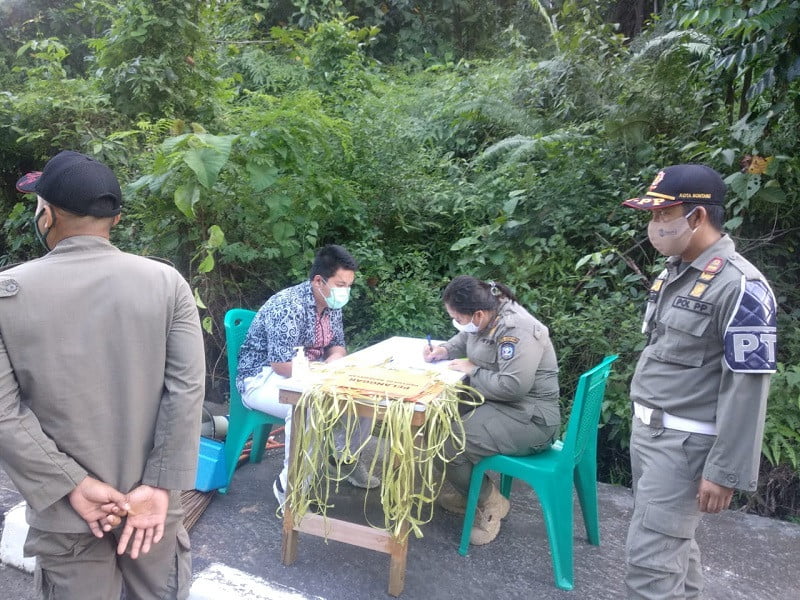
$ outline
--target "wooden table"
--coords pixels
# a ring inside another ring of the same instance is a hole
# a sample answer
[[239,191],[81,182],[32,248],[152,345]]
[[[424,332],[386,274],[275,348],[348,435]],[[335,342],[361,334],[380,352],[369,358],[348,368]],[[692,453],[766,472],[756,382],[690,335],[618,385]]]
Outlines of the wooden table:
[[[300,523],[295,523],[292,508],[287,501],[284,510],[282,545],[282,564],[289,565],[296,561],[299,532],[325,538],[389,554],[390,562],[388,593],[393,596],[398,596],[403,592],[408,548],[408,523],[401,524],[401,534],[398,540],[387,531],[356,523],[309,513],[304,516]],[[463,378],[463,373],[446,369],[446,362],[429,364],[422,361],[422,347],[428,342],[424,339],[401,337],[393,337],[336,361],[342,365],[375,366],[391,359],[394,368],[423,369],[436,369],[442,379],[448,383],[455,383]],[[300,379],[290,378],[283,382],[279,394],[280,402],[294,405],[293,411],[297,411],[296,405],[308,383]],[[425,405],[417,405],[412,422],[413,426],[421,426],[425,421]],[[359,415],[372,417],[375,412],[374,407],[358,403],[357,408]],[[295,436],[291,437],[290,460],[294,460],[296,451]],[[289,481],[289,489],[297,482]]]

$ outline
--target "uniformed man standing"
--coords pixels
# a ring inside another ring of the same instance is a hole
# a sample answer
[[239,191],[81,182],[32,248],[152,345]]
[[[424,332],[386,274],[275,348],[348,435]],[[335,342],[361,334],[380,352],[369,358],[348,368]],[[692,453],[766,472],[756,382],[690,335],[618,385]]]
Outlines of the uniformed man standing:
[[627,567],[626,584],[629,598],[665,599],[696,598],[702,593],[703,577],[695,532],[702,513],[717,513],[729,507],[734,489],[756,490],[770,374],[776,370],[776,301],[766,279],[753,265],[736,253],[732,239],[723,233],[725,184],[717,172],[703,165],[687,164],[662,168],[643,197],[627,200],[623,205],[652,212],[647,232],[652,245],[667,258],[667,266],[650,288],[643,329],[649,340],[640,357],[630,386],[634,414],[630,449],[633,480],[634,508],[627,540]]
[[51,159],[41,173],[30,173],[17,183],[19,191],[35,193],[38,199],[33,225],[49,254],[0,273],[0,463],[27,502],[28,535],[23,552],[36,558],[35,580],[41,598],[73,600],[117,600],[125,590],[128,599],[147,600],[188,598],[190,581],[189,539],[183,524],[180,491],[194,486],[205,375],[203,341],[196,305],[188,284],[176,270],[160,262],[122,252],[109,242],[110,230],[120,219],[121,189],[109,167],[77,152],[63,151]]

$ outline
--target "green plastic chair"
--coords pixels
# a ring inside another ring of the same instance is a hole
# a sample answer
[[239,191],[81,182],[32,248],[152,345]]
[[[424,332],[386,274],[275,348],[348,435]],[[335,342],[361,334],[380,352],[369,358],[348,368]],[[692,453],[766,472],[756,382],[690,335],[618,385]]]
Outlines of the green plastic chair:
[[555,583],[558,588],[570,591],[573,587],[573,481],[577,491],[589,543],[597,546],[600,542],[597,495],[596,458],[598,422],[607,380],[613,363],[619,356],[615,355],[607,357],[599,364],[580,376],[575,394],[570,417],[564,439],[554,443],[551,448],[541,453],[529,456],[496,455],[485,458],[475,465],[472,473],[459,551],[466,556],[483,476],[487,469],[501,474],[500,491],[506,497],[510,496],[513,478],[523,479],[534,490],[540,501],[550,544]]
[[255,311],[238,308],[227,310],[224,320],[227,348],[227,356],[230,394],[229,401],[229,423],[224,448],[226,471],[227,475],[226,486],[217,490],[223,494],[227,492],[245,444],[251,436],[253,440],[249,461],[253,464],[262,460],[266,443],[273,426],[285,424],[283,419],[262,412],[249,409],[243,403],[236,385],[239,351],[256,313]]

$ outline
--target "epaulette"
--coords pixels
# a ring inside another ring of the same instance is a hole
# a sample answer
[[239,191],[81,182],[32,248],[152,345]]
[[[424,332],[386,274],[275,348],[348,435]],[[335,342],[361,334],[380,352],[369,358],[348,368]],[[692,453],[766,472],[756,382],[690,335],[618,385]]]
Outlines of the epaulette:
[[657,302],[658,297],[660,293],[664,283],[668,275],[668,272],[665,268],[653,282],[648,292],[648,302],[654,303]]
[[176,266],[170,260],[160,257],[147,255],[143,257],[159,262],[160,262],[174,268]]
[[748,280],[753,279],[764,279],[764,277],[760,270],[751,263],[744,257],[734,251],[728,258],[729,264],[739,270]]
[[23,264],[25,263],[21,262],[14,262],[16,263],[11,263],[7,265],[1,266],[0,267],[0,272],[2,272],[10,269]]
[[704,294],[717,275],[725,267],[726,260],[720,257],[713,257],[705,266],[697,278],[688,296],[695,299],[700,299]]

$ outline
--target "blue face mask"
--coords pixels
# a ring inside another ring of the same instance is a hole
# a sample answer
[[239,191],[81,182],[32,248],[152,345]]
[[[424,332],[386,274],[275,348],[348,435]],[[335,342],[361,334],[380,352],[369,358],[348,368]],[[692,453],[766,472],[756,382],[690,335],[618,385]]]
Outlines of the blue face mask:
[[327,305],[330,309],[340,309],[347,304],[349,300],[351,287],[332,287],[328,284],[327,280],[323,280],[325,284],[329,286],[330,294],[324,298]]

